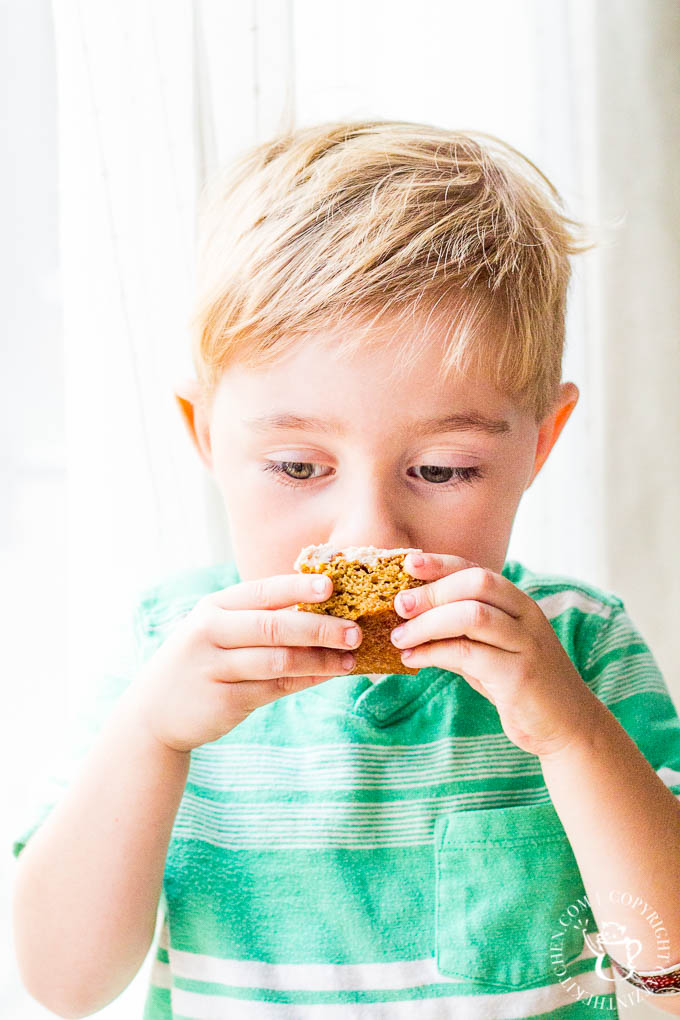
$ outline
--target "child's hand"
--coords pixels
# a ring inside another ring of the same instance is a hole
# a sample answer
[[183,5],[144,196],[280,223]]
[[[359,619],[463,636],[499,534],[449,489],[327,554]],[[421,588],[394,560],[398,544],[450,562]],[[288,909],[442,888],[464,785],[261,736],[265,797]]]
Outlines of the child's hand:
[[256,708],[334,676],[350,673],[356,659],[348,651],[359,644],[361,637],[348,645],[343,635],[353,626],[347,619],[288,608],[300,602],[323,602],[331,596],[334,587],[330,578],[321,576],[326,590],[314,592],[313,584],[321,575],[295,573],[242,582],[201,598],[143,667],[128,691],[148,730],[162,745],[185,752],[223,736],[246,718]]
[[413,609],[404,609],[401,594],[395,598],[395,611],[408,619],[399,638],[392,643],[404,650],[415,646],[413,654],[402,661],[416,668],[435,666],[460,674],[476,690],[496,706],[507,738],[524,750],[543,758],[560,751],[564,746],[585,736],[595,696],[584,682],[537,603],[505,577],[454,555],[424,554],[424,566],[412,568],[413,554],[408,554],[403,565],[411,575],[430,582],[407,592],[415,601]]

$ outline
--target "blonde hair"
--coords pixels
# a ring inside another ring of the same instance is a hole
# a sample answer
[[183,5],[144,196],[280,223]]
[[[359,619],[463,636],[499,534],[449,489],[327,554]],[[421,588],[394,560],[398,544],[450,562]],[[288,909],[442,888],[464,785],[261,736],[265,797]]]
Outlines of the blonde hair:
[[479,132],[460,132],[408,121],[333,121],[284,132],[243,152],[236,161],[220,169],[208,180],[200,200],[195,302],[191,321],[193,361],[204,402],[209,405],[224,369],[235,360],[251,368],[269,365],[320,330],[344,326],[336,350],[350,355],[359,346],[385,341],[379,326],[419,321],[403,340],[396,331],[389,334],[399,368],[418,355],[434,330],[445,333],[441,371],[479,372],[541,421],[559,395],[571,255],[594,247],[581,236],[582,225],[564,215],[558,191],[530,160],[496,137]]

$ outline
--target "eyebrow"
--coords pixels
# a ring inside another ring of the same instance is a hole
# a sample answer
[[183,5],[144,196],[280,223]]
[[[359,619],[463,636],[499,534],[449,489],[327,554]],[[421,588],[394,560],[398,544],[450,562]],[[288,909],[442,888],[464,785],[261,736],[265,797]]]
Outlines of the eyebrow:
[[[463,411],[442,417],[416,420],[407,423],[405,430],[413,434],[419,435],[449,432],[476,431],[493,435],[503,435],[511,432],[511,425],[505,420],[492,418],[475,411]],[[305,430],[337,435],[345,435],[346,431],[345,423],[339,420],[297,415],[292,413],[272,413],[244,419],[244,423],[255,431],[259,432],[293,430]]]

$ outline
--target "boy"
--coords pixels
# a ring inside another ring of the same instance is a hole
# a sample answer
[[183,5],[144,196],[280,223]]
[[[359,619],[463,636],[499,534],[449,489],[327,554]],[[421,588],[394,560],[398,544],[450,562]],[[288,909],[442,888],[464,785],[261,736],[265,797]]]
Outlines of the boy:
[[[145,1018],[539,1016],[618,1015],[608,948],[633,989],[655,985],[644,972],[679,969],[680,902],[676,879],[680,848],[680,721],[655,661],[617,597],[569,578],[539,575],[505,557],[515,513],[579,399],[575,384],[560,382],[569,255],[581,249],[551,185],[527,160],[497,140],[416,124],[383,121],[323,124],[297,131],[252,149],[209,190],[202,217],[194,355],[197,376],[176,391],[192,440],[223,494],[235,560],[175,576],[148,590],[135,609],[139,659],[124,673],[76,779],[20,840],[14,914],[18,963],[29,991],[61,1016],[88,1016],[116,997],[131,981],[152,943],[158,905],[163,913]],[[348,621],[293,609],[331,594],[291,567],[302,546],[320,543],[423,548],[423,563],[407,557],[405,568],[424,582],[410,608],[396,601],[405,629],[392,637],[418,675],[353,676]],[[664,976],[673,994],[653,997],[660,1010],[680,1014],[680,982]]]

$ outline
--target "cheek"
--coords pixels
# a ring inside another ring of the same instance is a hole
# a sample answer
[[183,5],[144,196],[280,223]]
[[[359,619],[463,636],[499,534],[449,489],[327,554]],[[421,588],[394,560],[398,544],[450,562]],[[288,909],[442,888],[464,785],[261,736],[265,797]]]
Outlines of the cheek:
[[259,464],[232,455],[220,462],[215,474],[233,534],[248,543],[266,543],[274,527],[281,541],[285,533],[303,530],[309,525],[299,501],[295,505],[295,512],[291,512],[293,488],[279,483],[268,473],[262,470]]
[[298,511],[290,512],[287,502],[278,493],[278,485],[275,489],[270,482],[259,480],[257,476],[245,477],[241,474],[236,480],[232,477],[224,481],[221,490],[229,527],[232,553],[243,580],[293,573],[293,563],[301,548],[324,538],[323,530],[311,513],[306,517]]
[[530,479],[535,457],[535,445],[528,441],[522,441],[509,446],[496,463],[491,476],[492,484],[499,498],[516,505],[521,497]]
[[239,527],[243,519],[254,521],[263,515],[266,507],[262,486],[254,472],[248,470],[242,459],[233,451],[223,448],[213,448],[213,476],[220,492],[228,515],[233,525]]
[[514,470],[500,472],[498,483],[487,493],[488,503],[487,515],[494,524],[495,529],[502,531],[510,529],[524,491],[524,479]]
[[523,491],[523,480],[515,469],[506,462],[489,470],[485,479],[473,493],[466,490],[467,496],[455,505],[456,527],[462,535],[467,535],[478,550],[478,555],[471,554],[468,558],[482,562],[484,556],[493,558],[494,550],[505,548]]

